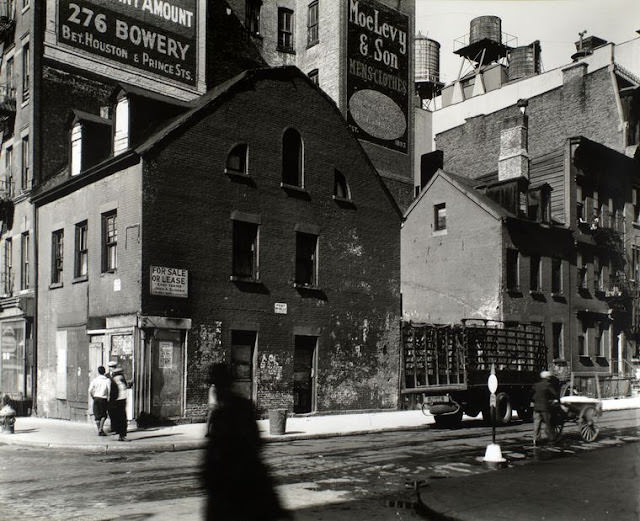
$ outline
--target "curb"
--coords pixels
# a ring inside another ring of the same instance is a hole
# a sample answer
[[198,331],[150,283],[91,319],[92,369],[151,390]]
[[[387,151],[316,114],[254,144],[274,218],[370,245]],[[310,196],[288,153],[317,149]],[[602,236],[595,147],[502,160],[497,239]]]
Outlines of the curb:
[[[15,436],[15,434],[0,436],[0,446],[5,445],[67,451],[80,451],[90,453],[102,453],[106,454],[125,453],[168,452],[205,449],[207,443],[206,439],[171,443],[136,444],[134,439],[129,443],[109,443],[105,445],[90,444],[84,443],[76,445],[65,443],[20,440],[15,438],[8,438],[8,436]],[[428,429],[429,425],[396,427],[360,430],[356,431],[308,434],[294,434],[278,436],[267,435],[263,437],[263,443],[280,443],[290,441],[295,441],[374,434],[375,433],[413,431]]]
[[429,488],[429,484],[421,486],[416,490],[417,500],[416,506],[416,510],[418,513],[428,517],[428,519],[435,521],[464,521],[460,518],[456,517],[445,514],[429,506],[422,498],[420,491]]

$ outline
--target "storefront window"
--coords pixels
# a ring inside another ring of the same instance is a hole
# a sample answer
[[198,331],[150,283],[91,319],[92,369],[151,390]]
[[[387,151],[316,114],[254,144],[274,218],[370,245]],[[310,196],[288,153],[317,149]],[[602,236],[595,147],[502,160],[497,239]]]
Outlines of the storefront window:
[[25,346],[24,321],[13,321],[11,322],[5,322],[0,325],[0,391],[3,395],[8,394],[15,397],[24,393],[26,389],[25,382]]

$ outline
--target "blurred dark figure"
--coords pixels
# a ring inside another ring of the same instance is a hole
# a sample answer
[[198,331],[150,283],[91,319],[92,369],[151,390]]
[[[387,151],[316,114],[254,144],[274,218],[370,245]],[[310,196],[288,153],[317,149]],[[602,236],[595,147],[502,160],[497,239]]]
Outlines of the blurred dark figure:
[[262,444],[256,422],[256,413],[252,402],[234,393],[232,386],[232,378],[228,365],[215,363],[210,372],[211,383],[215,385],[217,403],[210,415],[208,441],[203,471],[203,478],[208,497],[206,521],[269,521],[291,519],[290,514],[282,508],[271,479],[265,466],[261,460],[260,452]]

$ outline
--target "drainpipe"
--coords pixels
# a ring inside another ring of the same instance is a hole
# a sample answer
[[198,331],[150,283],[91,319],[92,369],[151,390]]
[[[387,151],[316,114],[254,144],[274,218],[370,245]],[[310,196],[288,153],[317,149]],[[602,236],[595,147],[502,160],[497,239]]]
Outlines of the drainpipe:
[[623,330],[618,336],[618,341],[617,345],[618,353],[618,376],[624,376],[624,347],[626,343],[626,338]]

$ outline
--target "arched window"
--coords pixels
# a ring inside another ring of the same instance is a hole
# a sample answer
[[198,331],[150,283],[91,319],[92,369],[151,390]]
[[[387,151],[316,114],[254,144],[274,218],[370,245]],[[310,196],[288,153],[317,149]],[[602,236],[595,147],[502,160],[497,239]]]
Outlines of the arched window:
[[242,143],[234,146],[228,154],[226,162],[226,173],[232,173],[248,175],[248,148],[247,144]]
[[341,199],[351,199],[349,187],[345,176],[339,171],[335,169],[334,174],[334,197]]
[[290,128],[285,131],[283,136],[282,159],[282,182],[287,185],[303,187],[303,147],[301,135],[294,129]]

